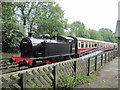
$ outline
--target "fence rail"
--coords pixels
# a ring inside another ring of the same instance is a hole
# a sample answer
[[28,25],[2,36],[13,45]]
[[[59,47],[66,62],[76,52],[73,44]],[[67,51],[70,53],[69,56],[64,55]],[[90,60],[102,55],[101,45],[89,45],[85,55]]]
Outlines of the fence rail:
[[52,88],[56,89],[57,87],[58,82],[63,79],[63,78],[68,76],[70,75],[74,76],[84,74],[84,75],[88,75],[93,72],[100,69],[100,67],[111,61],[116,57],[117,53],[117,51],[113,50],[115,51],[111,51],[100,54],[96,56],[85,59],[81,59],[79,58],[71,60],[65,61],[61,63],[56,64],[48,65],[46,67],[35,69],[37,70],[28,71],[30,72],[26,71],[25,73],[20,73],[16,76],[12,75],[6,78],[5,76],[4,78],[4,74],[1,78],[2,86],[2,88],[15,88],[19,89],[28,88]]

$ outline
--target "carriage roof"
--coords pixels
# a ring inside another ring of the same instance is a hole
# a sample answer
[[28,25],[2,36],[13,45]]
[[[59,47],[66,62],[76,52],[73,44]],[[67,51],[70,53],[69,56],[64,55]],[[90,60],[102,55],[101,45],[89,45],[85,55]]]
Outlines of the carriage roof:
[[92,42],[96,42],[109,44],[118,44],[116,43],[108,42],[97,40],[84,38],[78,37],[73,37],[76,38],[78,40],[88,41]]

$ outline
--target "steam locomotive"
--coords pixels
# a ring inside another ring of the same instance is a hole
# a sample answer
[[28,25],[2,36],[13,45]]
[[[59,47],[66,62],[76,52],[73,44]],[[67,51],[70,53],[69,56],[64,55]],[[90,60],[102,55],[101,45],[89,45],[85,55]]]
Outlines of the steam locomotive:
[[53,63],[57,61],[60,61],[72,58],[77,58],[81,56],[83,55],[81,54],[87,53],[91,51],[100,50],[110,50],[118,47],[116,43],[107,42],[96,40],[89,39],[76,37],[68,36],[54,36],[51,38],[50,39],[50,35],[46,34],[42,35],[42,37],[41,39],[37,39],[32,37],[32,33],[28,33],[28,37],[25,38],[21,40],[20,46],[21,56],[19,57],[12,56],[10,59],[10,61],[11,63],[16,62],[21,66],[21,65],[26,66],[36,66],[45,64],[49,64]]

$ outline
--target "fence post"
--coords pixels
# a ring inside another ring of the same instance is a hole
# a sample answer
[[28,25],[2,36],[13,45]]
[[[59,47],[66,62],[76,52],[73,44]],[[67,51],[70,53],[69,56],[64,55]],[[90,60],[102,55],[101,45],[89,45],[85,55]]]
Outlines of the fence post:
[[111,52],[111,62],[112,60],[112,50]]
[[103,64],[103,54],[101,54],[101,67]]
[[95,56],[95,71],[97,71],[97,56]]
[[75,75],[74,75],[76,78],[77,70],[77,64],[75,60],[74,62],[74,71]]
[[106,65],[107,56],[106,52],[105,55],[105,63]]
[[88,77],[90,74],[90,58],[88,58]]
[[115,57],[115,50],[113,50],[113,60]]
[[108,51],[108,62],[110,62],[110,61],[109,58],[110,60],[110,55]]
[[55,65],[54,68],[54,90],[57,90],[57,65]]
[[26,74],[25,73],[21,74],[22,76],[21,75],[22,79],[22,89],[25,89],[26,87]]

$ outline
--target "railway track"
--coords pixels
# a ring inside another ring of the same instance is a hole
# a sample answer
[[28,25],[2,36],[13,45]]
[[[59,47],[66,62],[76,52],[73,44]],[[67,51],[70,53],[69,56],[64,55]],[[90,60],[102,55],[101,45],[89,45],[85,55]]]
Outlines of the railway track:
[[2,58],[1,60],[0,58],[1,63],[0,67],[0,71],[2,71],[2,74],[11,73],[9,72],[14,72],[27,69],[29,68],[26,66],[20,67],[19,64],[15,63],[17,62],[11,63],[9,62],[9,58]]
[[[10,63],[9,60],[11,58],[3,58],[1,59],[0,60],[1,60],[1,64],[0,71],[2,71],[2,75],[3,74],[14,72],[23,70],[28,69],[29,69],[28,66],[24,66],[20,67],[19,64],[15,63],[17,62]],[[82,56],[81,58],[86,58],[90,56],[92,56],[87,54],[93,53],[95,52],[91,52],[83,55]],[[100,51],[100,53],[101,53],[101,52]],[[56,61],[56,63],[57,63],[57,62]],[[33,66],[33,68],[34,68],[34,67]]]

